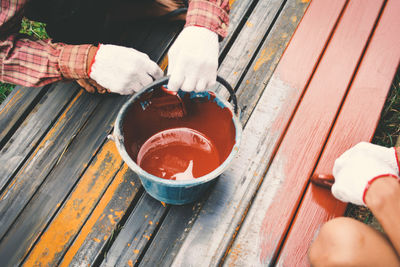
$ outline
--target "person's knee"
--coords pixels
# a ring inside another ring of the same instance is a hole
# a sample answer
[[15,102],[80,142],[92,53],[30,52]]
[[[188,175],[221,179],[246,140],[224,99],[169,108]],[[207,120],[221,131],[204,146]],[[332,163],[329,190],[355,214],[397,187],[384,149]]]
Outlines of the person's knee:
[[357,249],[359,249],[362,242],[363,242],[363,238],[358,229],[357,222],[353,219],[342,217],[331,220],[323,225],[317,237],[311,246],[309,252],[310,263],[314,266],[348,266],[357,261]]

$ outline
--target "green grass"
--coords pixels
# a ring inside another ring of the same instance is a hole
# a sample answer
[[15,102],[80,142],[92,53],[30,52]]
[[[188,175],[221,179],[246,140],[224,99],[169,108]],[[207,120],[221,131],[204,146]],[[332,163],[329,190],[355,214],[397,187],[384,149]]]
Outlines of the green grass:
[[[45,24],[43,23],[32,21],[25,19],[23,19],[21,24],[21,28],[20,32],[39,39],[44,39],[48,38],[48,36],[45,29]],[[4,100],[11,92],[15,86],[16,85],[5,83],[1,83],[0,81],[0,105]]]

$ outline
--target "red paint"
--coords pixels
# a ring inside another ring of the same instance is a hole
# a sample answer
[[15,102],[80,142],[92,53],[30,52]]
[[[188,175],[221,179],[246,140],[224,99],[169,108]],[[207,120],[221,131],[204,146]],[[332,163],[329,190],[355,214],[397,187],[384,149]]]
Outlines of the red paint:
[[[367,141],[372,139],[383,107],[400,59],[400,21],[398,17],[400,10],[400,2],[395,0],[388,0],[377,26],[346,99],[315,171],[317,173],[331,173],[335,159],[351,147],[361,141]],[[307,255],[308,249],[316,233],[323,223],[332,218],[343,215],[347,205],[335,199],[328,190],[314,185],[309,185],[281,252],[281,257],[276,265],[283,266],[303,266],[308,265]]]
[[[215,95],[210,95],[206,97],[190,97],[190,93],[183,94],[181,101],[185,108],[185,115],[179,117],[165,116],[165,109],[160,107],[154,99],[162,99],[163,103],[176,102],[176,96],[169,94],[158,88],[151,92],[143,94],[128,110],[123,122],[123,131],[125,147],[130,157],[144,169],[157,176],[163,177],[161,167],[169,169],[164,178],[170,178],[177,172],[183,172],[188,168],[190,160],[193,160],[193,177],[200,177],[218,167],[230,154],[235,143],[235,128],[232,118],[232,112],[227,108],[220,107],[215,100]],[[160,141],[160,136],[170,140],[175,139],[177,143],[164,146],[158,145],[169,140]],[[161,165],[156,167],[155,156],[164,158],[158,161]],[[171,135],[170,129],[176,129],[175,135]]]
[[181,180],[188,180],[200,177],[209,173],[218,167],[220,163],[218,152],[211,140],[198,131],[187,128],[175,128],[162,131],[149,138],[142,146],[139,152],[137,161],[139,166],[147,172],[164,179]]

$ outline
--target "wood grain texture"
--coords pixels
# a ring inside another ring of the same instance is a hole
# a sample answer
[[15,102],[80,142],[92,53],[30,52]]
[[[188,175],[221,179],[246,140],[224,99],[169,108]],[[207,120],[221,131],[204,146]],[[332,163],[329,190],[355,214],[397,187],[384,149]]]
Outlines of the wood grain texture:
[[[371,141],[380,117],[380,113],[383,107],[400,59],[400,21],[398,17],[400,10],[400,2],[391,0],[386,5],[355,78],[324,150],[316,168],[315,173],[331,173],[333,166],[334,160],[346,150],[361,141]],[[310,244],[322,223],[334,217],[343,215],[346,205],[334,199],[329,190],[309,184],[305,195],[280,255],[278,265],[285,266],[303,266],[308,264],[307,253]]]
[[[58,157],[56,164],[53,168],[46,169],[47,172],[52,171],[45,178],[45,180],[26,206],[20,205],[19,209],[14,209],[14,211],[19,217],[8,230],[0,245],[0,257],[5,264],[15,264],[20,263],[29,252],[36,241],[43,233],[43,231],[53,218],[53,217],[79,180],[86,169],[106,140],[106,136],[110,133],[115,118],[120,106],[125,102],[127,97],[113,95],[97,96],[92,97],[87,105],[79,108],[84,112],[92,113],[90,118],[85,125],[79,129],[79,133],[65,140],[61,138],[62,142],[67,141],[67,146],[62,146],[62,156]],[[154,53],[151,55],[153,59],[161,58],[166,48],[170,43],[156,38],[158,44],[156,49],[153,48]],[[176,33],[178,29],[175,27],[171,36],[171,32],[163,32],[160,38],[167,38],[171,39]],[[65,250],[73,237],[73,233],[65,243],[62,249]],[[145,44],[142,39],[142,51],[152,47]],[[55,251],[56,254],[52,260],[56,261],[56,258],[65,252]],[[13,251],[12,256],[5,259],[10,250]],[[91,104],[98,107],[96,109],[90,108]],[[49,144],[46,145],[56,145],[53,147],[58,148],[57,143]],[[54,157],[50,153],[47,157]],[[78,95],[77,101],[81,101]],[[41,177],[38,181],[44,181]],[[57,139],[56,143],[61,140]],[[80,120],[75,118],[77,122]]]
[[[0,164],[3,166],[0,169],[0,192],[3,191],[5,185],[9,180],[13,178],[13,175],[37,146],[40,140],[53,124],[58,117],[57,114],[63,111],[63,110],[69,101],[78,91],[78,86],[72,83],[68,84],[58,84],[58,86],[51,86],[50,88],[37,104],[34,109],[30,111],[23,124],[16,130],[14,135],[11,137],[0,151]],[[23,93],[17,89],[16,96]],[[18,105],[18,103],[14,103],[14,105]]]
[[37,88],[32,88],[17,86],[0,106],[0,150],[5,143],[11,136],[14,132],[20,125],[38,101],[48,89],[48,86]]
[[[290,80],[282,81],[279,76],[274,74],[266,88],[244,129],[241,148],[237,157],[232,163],[230,168],[222,174],[206,202],[185,241],[175,261],[174,266],[196,264],[195,259],[201,257],[203,265],[215,265],[219,263],[232,239],[236,233],[251,200],[268,166],[275,147],[285,129],[285,121],[288,122],[295,105],[303,90],[316,64],[335,22],[343,7],[344,1],[326,8],[332,12],[331,16],[323,16],[320,21],[321,25],[326,25],[325,30],[325,35],[319,34],[319,37],[314,37],[316,33],[324,32],[320,27],[300,27],[297,31],[281,60],[277,68],[281,77],[290,77],[291,68],[298,69],[302,68],[304,72],[299,73]],[[298,37],[302,40],[309,40],[308,45],[310,53],[298,53],[299,46],[303,47],[304,43],[296,41]],[[284,57],[295,55],[297,60],[293,62]],[[286,114],[286,118],[278,117],[279,114]],[[294,84],[299,87],[292,87],[288,84]],[[314,1],[310,7],[315,6]],[[311,25],[316,22],[311,20]],[[284,72],[288,69],[288,74]]]
[[247,120],[258,101],[264,89],[271,77],[281,57],[301,19],[308,5],[307,1],[298,0],[296,1],[287,1],[276,22],[271,29],[268,35],[260,48],[243,79],[242,83],[237,92],[237,96],[239,100],[239,104],[242,110],[241,116],[246,120]]
[[320,62],[292,120],[250,209],[248,214],[232,247],[232,252],[227,260],[227,264],[240,265],[244,263],[261,264],[270,264],[274,262],[280,245],[290,224],[292,217],[303,194],[309,178],[323,147],[340,106],[349,86],[363,52],[368,39],[373,29],[384,1],[365,1],[350,1]]
[[70,141],[76,134],[88,119],[90,114],[94,109],[96,104],[90,100],[93,98],[87,94],[82,95],[82,91],[75,96],[52,127],[46,134],[18,172],[12,179],[12,181],[2,193],[0,197],[0,218],[1,222],[0,227],[0,236],[3,237],[16,218],[30,200],[42,183],[48,176],[51,171],[60,160],[64,151],[68,148]]
[[[83,127],[77,134],[67,141],[68,147],[62,146],[62,156],[56,158],[56,164],[47,175],[45,179],[8,231],[0,244],[0,260],[14,265],[23,259],[42,232],[69,193],[101,146],[111,130],[115,116],[118,110],[114,108],[118,104],[117,99],[123,103],[123,97],[108,95],[110,96],[98,96],[104,100],[100,102],[90,118],[90,127]],[[81,110],[85,110],[94,99],[90,99]],[[43,161],[49,160],[52,155],[50,153]],[[58,148],[58,146],[47,144],[52,148]],[[35,178],[44,180],[40,176]],[[12,257],[10,257],[10,251],[12,251]],[[78,119],[73,120],[76,123]]]
[[[30,252],[24,263],[25,266],[55,266],[60,260],[60,258],[65,252],[100,199],[120,168],[123,162],[113,142],[110,139],[101,149],[94,158],[65,202],[47,227],[46,230]],[[120,220],[124,212],[117,208],[109,218],[111,220]]]
[[136,264],[141,254],[145,252],[145,248],[152,237],[154,230],[161,221],[152,221],[151,219],[155,217],[161,218],[161,216],[166,208],[159,202],[146,193],[144,193],[119,234],[117,239],[113,244],[100,266],[124,266]]
[[[256,53],[259,46],[277,16],[280,9],[284,2],[283,0],[259,0],[253,11],[246,21],[245,25],[238,35],[235,41],[229,50],[218,70],[218,74],[225,79],[232,85],[237,85],[241,77],[247,70],[247,66],[251,63],[253,54]],[[221,92],[221,96],[225,96],[227,97],[230,95],[221,87],[217,87],[216,91]]]
[[88,219],[83,226],[73,243],[63,257],[60,266],[92,266],[97,264],[106,255],[112,241],[118,233],[122,220],[129,215],[129,209],[131,205],[135,205],[135,200],[139,194],[141,186],[139,178],[124,164],[122,168],[118,173],[106,191]]

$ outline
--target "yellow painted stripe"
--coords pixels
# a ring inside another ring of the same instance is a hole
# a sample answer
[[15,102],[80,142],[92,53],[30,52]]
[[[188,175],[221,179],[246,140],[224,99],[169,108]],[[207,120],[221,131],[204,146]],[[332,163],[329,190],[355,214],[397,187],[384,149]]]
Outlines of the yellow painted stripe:
[[107,141],[98,155],[91,164],[80,180],[70,197],[37,243],[24,264],[26,266],[50,266],[54,264],[53,260],[57,260],[57,255],[63,251],[70,241],[77,233],[96,204],[112,178],[115,172],[117,172],[122,162],[114,143],[111,141]]
[[[115,197],[115,193],[119,187],[124,181],[124,177],[128,170],[128,165],[124,164],[123,168],[117,175],[112,183],[107,190],[98,204],[90,217],[85,224],[77,237],[74,242],[70,247],[64,257],[62,262],[61,262],[60,266],[69,266],[74,257],[91,232],[95,224],[104,217],[107,212],[106,209],[111,200]],[[100,241],[99,237],[103,235],[103,239],[107,239],[111,234],[115,226],[119,220],[110,220],[111,225],[108,225],[111,227],[102,228],[103,233],[97,232],[97,237]],[[132,194],[134,195],[137,193],[132,190]],[[122,213],[120,216],[122,217]]]

